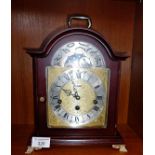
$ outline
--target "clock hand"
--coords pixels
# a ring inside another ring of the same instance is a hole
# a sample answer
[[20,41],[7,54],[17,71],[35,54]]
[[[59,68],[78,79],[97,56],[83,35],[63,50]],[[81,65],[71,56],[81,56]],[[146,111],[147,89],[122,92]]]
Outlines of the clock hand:
[[73,90],[76,94],[77,92],[76,86],[73,80],[72,82],[73,86]]
[[[75,93],[75,94],[72,96],[76,98],[76,100],[80,100],[80,96],[79,96],[76,88],[77,86],[74,81],[72,81],[73,87],[73,89]],[[81,86],[80,84],[79,86]]]
[[75,100],[80,100],[80,96],[78,95],[77,90],[74,95],[70,90],[64,89],[62,89],[65,93],[67,96],[71,96],[71,95],[77,99]]
[[81,85],[79,84],[75,84],[74,80],[73,82],[72,80],[73,88],[74,89],[78,88],[76,87],[81,87]]
[[76,100],[80,100],[80,95],[79,97],[77,90],[74,95],[73,93],[73,98],[74,96]]
[[80,100],[80,97],[76,91],[75,96],[75,98],[78,100]]
[[71,96],[72,95],[76,100],[80,100],[80,95],[79,97],[76,87],[75,89],[75,85],[74,80],[73,82],[72,80],[74,95],[71,90],[66,89],[62,89],[65,93],[67,96]]
[[62,89],[65,93],[68,97],[69,96],[73,94],[72,93],[71,90],[63,89]]

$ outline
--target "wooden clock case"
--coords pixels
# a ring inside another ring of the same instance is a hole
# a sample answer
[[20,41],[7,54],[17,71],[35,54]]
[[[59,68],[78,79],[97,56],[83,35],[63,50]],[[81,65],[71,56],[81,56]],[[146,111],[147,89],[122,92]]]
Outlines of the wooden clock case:
[[[33,58],[33,72],[34,94],[35,120],[35,128],[33,136],[43,137],[41,136],[51,137],[51,145],[72,145],[95,144],[122,144],[123,140],[121,136],[117,130],[116,119],[117,121],[117,106],[118,94],[120,71],[120,67],[121,61],[125,60],[128,57],[124,55],[114,54],[110,46],[104,39],[101,35],[94,31],[90,29],[86,28],[68,28],[53,36],[50,35],[43,43],[39,49],[26,49],[28,54]],[[76,40],[80,40],[89,42],[97,46],[101,51],[105,60],[106,66],[111,71],[110,80],[109,97],[108,110],[107,127],[105,128],[47,128],[46,109],[46,85],[45,68],[50,65],[53,54],[57,48],[66,42]]]

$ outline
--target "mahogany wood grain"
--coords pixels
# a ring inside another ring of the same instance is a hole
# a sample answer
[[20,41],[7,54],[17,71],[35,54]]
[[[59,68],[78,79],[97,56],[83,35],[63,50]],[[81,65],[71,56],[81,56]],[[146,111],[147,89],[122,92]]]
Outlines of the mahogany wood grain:
[[[126,51],[131,57],[133,37],[134,22],[135,2],[130,1],[122,2],[124,1],[101,0],[88,0],[90,1],[76,0],[72,1],[66,0],[56,0],[58,1],[45,0],[44,2],[40,0],[22,0],[24,1],[17,0],[13,0],[12,3],[12,123],[19,124],[33,124],[34,122],[33,118],[34,112],[33,106],[33,102],[32,69],[32,63],[31,59],[25,52],[24,47],[34,47],[38,48],[45,37],[50,33],[66,27],[66,17],[70,14],[75,13],[79,13],[88,15],[92,18],[93,24],[93,29],[101,33],[112,46],[114,51],[119,51],[123,52]],[[129,93],[131,62],[131,58],[125,62],[123,64],[121,75],[121,79],[119,95],[120,97],[118,107],[118,123],[127,123],[128,105]]]
[[132,70],[131,75],[130,97],[129,104],[130,102],[129,107],[128,122],[129,124],[142,139],[143,135],[143,8],[142,4],[137,4],[136,9],[137,7],[135,22],[134,40],[133,49]]
[[[52,155],[50,154],[58,155],[62,155],[60,154],[67,155],[81,155],[85,154],[94,155],[101,155],[99,154],[108,155],[120,155],[124,154],[129,155],[142,155],[143,153],[143,144],[142,140],[138,138],[136,134],[126,125],[123,125],[119,126],[120,133],[121,132],[126,144],[127,150],[128,148],[128,153],[122,153],[117,150],[111,148],[111,146],[87,146],[51,146],[51,148],[49,149],[45,149],[33,152],[34,155]],[[29,125],[13,125],[12,128],[12,139],[11,143],[12,145],[11,154],[14,155],[24,155],[25,150],[26,152],[27,145],[27,141],[33,129],[33,126]]]
[[[120,65],[121,61],[126,60],[128,56],[115,55],[109,45],[100,34],[90,29],[84,28],[69,28],[62,31],[57,34],[53,37],[48,37],[44,42],[39,49],[27,49],[27,53],[31,55],[33,59],[34,79],[33,78],[34,84],[34,95],[35,117],[35,123],[36,127],[34,133],[35,136],[50,136],[51,140],[54,145],[58,144],[69,145],[93,144],[103,144],[124,143],[120,135],[117,130],[116,125],[116,115],[118,92],[119,79]],[[45,73],[46,67],[50,65],[54,52],[58,50],[61,46],[69,42],[73,41],[73,42],[78,40],[88,42],[91,44],[96,45],[101,52],[103,56],[105,61],[106,67],[110,69],[110,81],[109,92],[108,111],[107,124],[106,128],[87,128],[83,129],[79,128],[74,129],[70,128],[62,129],[58,128],[47,128],[47,120],[46,103],[47,99],[46,94],[47,93]],[[38,98],[42,96],[46,99],[43,103],[39,102]]]

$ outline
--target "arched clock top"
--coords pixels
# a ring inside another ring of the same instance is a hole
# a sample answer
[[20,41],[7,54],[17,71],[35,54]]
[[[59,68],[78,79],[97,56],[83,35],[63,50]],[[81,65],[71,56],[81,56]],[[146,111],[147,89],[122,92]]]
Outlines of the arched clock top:
[[[71,40],[77,41],[82,39],[83,37],[83,42],[85,42],[92,43],[93,41],[91,40],[95,40],[97,42],[96,46],[100,45],[102,49],[104,48],[105,50],[101,50],[104,58],[104,54],[107,55],[110,60],[116,61],[120,61],[125,60],[129,57],[126,52],[116,52],[114,53],[111,47],[100,34],[90,29],[86,28],[69,28],[65,30],[64,30],[58,34],[57,34],[53,36],[51,35],[46,38],[40,47],[40,48],[35,49],[33,48],[25,48],[28,54],[32,56],[32,57],[41,58],[46,57],[54,50],[52,50],[57,44],[63,40],[61,44],[62,46],[66,38],[66,43],[72,42]],[[73,39],[68,39],[68,38],[72,38]]]
[[[123,140],[116,127],[118,93],[120,74],[120,67],[121,61],[129,57],[125,53],[113,52],[111,47],[100,34],[89,28],[91,27],[91,21],[89,17],[85,16],[71,16],[68,20],[68,28],[55,35],[49,35],[38,49],[26,49],[28,54],[33,57],[34,100],[35,106],[35,135],[41,136],[46,136],[51,138],[52,144],[69,144],[73,145],[94,144],[122,144]],[[72,28],[72,20],[86,20],[88,24],[87,28]]]

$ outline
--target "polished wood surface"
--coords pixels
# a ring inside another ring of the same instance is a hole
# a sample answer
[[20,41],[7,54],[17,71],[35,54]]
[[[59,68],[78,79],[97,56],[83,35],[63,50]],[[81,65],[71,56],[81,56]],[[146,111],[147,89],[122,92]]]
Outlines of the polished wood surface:
[[[51,148],[50,149],[46,149],[33,152],[33,155],[52,155],[50,154],[59,155],[81,155],[85,154],[94,155],[101,155],[99,154],[108,155],[120,155],[124,154],[129,155],[142,155],[143,153],[143,144],[142,140],[138,138],[136,134],[126,125],[123,125],[119,126],[119,129],[122,134],[122,135],[124,138],[126,146],[127,146],[128,152],[126,153],[118,152],[120,151],[111,148],[111,146],[75,146],[77,147],[73,146],[51,146]],[[24,155],[24,153],[26,150],[27,146],[27,142],[28,138],[32,131],[33,127],[34,126],[28,125],[13,125],[12,128],[12,147],[11,154],[14,155]]]
[[128,123],[136,132],[142,139],[143,135],[143,9],[142,11],[143,7],[142,4],[137,4],[136,8],[135,28],[134,35],[133,52],[132,65],[131,80],[130,93],[129,108]]
[[[120,75],[120,67],[121,61],[125,60],[129,57],[125,56],[121,56],[115,55],[108,43],[104,39],[101,35],[94,31],[89,29],[83,28],[69,28],[59,33],[54,37],[50,37],[44,41],[44,46],[38,49],[27,49],[27,53],[31,55],[33,60],[34,82],[34,94],[35,116],[35,121],[36,129],[34,135],[45,136],[50,136],[54,144],[65,143],[71,145],[75,145],[83,143],[84,144],[90,143],[93,144],[98,143],[102,144],[104,143],[109,144],[118,143],[122,143],[122,139],[117,130],[116,125],[117,100],[118,96],[118,91]],[[108,115],[107,116],[107,126],[104,128],[73,128],[69,129],[65,128],[66,129],[48,128],[47,125],[47,106],[46,104],[48,100],[46,96],[47,90],[47,84],[45,76],[46,72],[46,66],[50,66],[53,55],[53,53],[59,49],[63,45],[69,42],[73,42],[79,40],[88,42],[93,45],[96,45],[103,55],[106,66],[110,71],[110,84],[108,93],[110,97],[109,96],[107,111]],[[45,100],[41,102],[37,99],[44,96]],[[78,142],[75,140],[78,139]]]
[[[44,0],[44,2],[40,0],[22,0],[24,1],[17,0],[13,0],[12,3],[12,124],[33,124],[34,122],[33,94],[32,73],[32,62],[30,57],[26,53],[24,49],[26,47],[34,47],[38,48],[46,36],[50,33],[66,27],[66,17],[70,14],[75,13],[79,13],[88,15],[92,18],[93,24],[93,28],[104,36],[109,43],[111,44],[114,51],[127,52],[131,57],[133,37],[134,24],[135,2],[131,1],[126,1],[100,0],[91,0],[87,1],[79,0],[70,1],[58,0],[54,1],[48,0]],[[118,116],[118,123],[127,123],[128,109],[129,92],[130,80],[131,58],[124,62],[123,62],[121,75],[121,79],[119,95]]]

